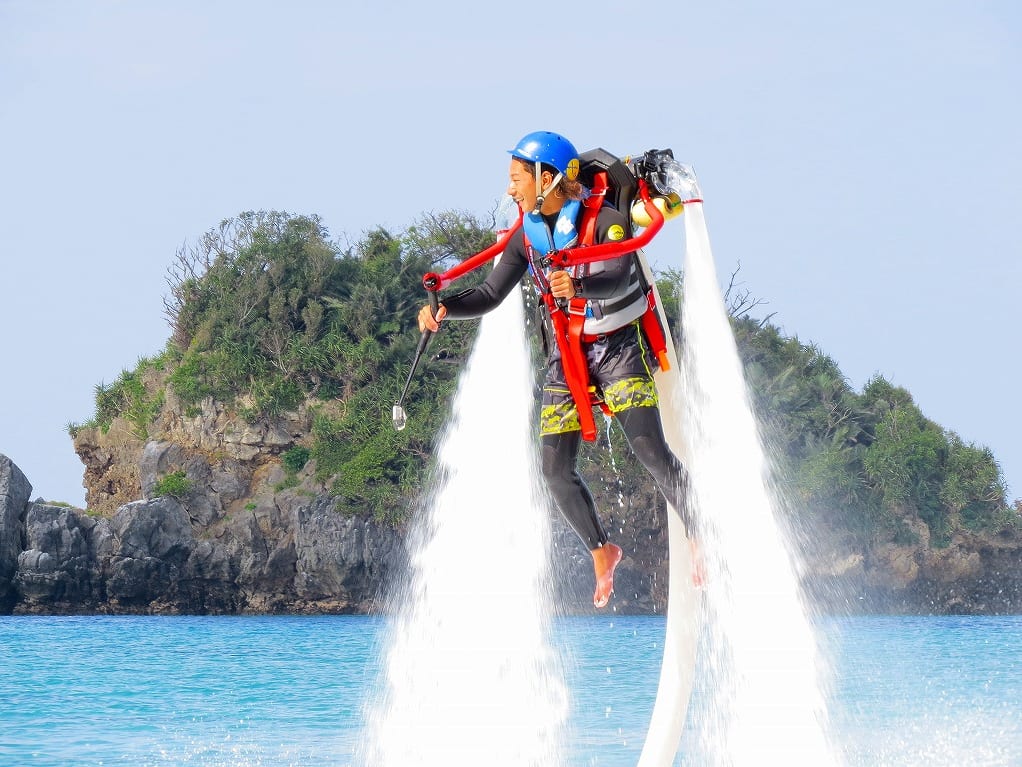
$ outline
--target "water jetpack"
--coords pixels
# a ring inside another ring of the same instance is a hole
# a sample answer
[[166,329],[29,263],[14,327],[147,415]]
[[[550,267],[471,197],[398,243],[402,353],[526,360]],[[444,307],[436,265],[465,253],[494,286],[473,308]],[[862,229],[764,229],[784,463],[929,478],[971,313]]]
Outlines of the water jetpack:
[[[579,246],[546,252],[540,262],[544,270],[563,269],[640,252],[659,232],[666,221],[681,214],[686,203],[703,202],[692,168],[675,161],[672,149],[650,150],[640,155],[620,158],[599,147],[581,154],[578,178],[589,191],[579,230]],[[566,377],[576,402],[589,404],[588,375],[579,344],[585,300],[577,299],[557,304],[546,288],[543,297],[554,325],[555,337],[561,348]],[[435,313],[438,304],[438,293],[462,277],[496,258],[522,224],[524,212],[520,210],[517,221],[490,246],[443,273],[428,272],[421,279]],[[596,218],[603,205],[610,205],[625,213],[630,229],[622,240],[594,244]],[[650,303],[641,323],[662,367],[667,365],[666,340],[654,302],[655,290],[643,285]],[[403,429],[407,419],[402,403],[412,377],[431,335],[430,331],[423,331],[402,396],[393,407],[393,421],[396,429]],[[584,438],[591,441],[597,435],[590,407],[579,407]]]
[[[690,167],[675,161],[672,149],[650,150],[639,156],[626,156],[620,159],[603,149],[594,149],[580,155],[579,180],[590,189],[589,199],[599,199],[623,211],[629,211],[632,225],[644,228],[641,233],[619,241],[593,245],[582,245],[548,253],[545,259],[545,266],[559,268],[614,258],[646,246],[660,230],[665,221],[680,214],[685,203],[702,202],[698,184]],[[423,276],[423,285],[428,293],[437,293],[465,275],[492,260],[503,251],[504,243],[521,227],[522,210],[517,222],[492,246],[474,255],[442,274],[430,272]]]

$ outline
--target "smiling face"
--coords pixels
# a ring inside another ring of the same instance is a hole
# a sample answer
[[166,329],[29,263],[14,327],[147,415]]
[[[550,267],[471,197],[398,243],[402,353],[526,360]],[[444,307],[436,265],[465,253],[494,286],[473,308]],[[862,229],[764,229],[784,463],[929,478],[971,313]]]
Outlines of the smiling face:
[[[509,170],[509,180],[508,193],[526,213],[531,212],[535,207],[538,195],[535,176],[534,166],[517,158],[512,158]],[[552,182],[554,177],[549,171],[542,171],[541,176],[541,183],[544,188]],[[546,209],[554,203],[554,195],[549,195],[544,203],[543,212],[550,212]]]

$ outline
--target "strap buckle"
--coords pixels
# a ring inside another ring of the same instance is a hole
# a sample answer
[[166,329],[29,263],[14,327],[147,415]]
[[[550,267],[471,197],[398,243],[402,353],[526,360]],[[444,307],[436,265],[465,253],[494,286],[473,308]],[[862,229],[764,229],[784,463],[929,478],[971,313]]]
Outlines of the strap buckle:
[[588,301],[584,300],[573,299],[568,302],[568,313],[571,315],[585,317],[587,313],[587,307]]

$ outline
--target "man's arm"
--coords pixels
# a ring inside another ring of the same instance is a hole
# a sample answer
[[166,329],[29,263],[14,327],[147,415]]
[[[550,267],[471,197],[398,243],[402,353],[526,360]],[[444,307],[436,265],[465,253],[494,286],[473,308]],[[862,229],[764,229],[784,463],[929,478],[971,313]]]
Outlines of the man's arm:
[[[499,260],[484,282],[477,287],[468,289],[444,298],[441,302],[435,320],[442,320],[447,317],[458,319],[479,317],[497,307],[510,293],[522,278],[528,266],[522,232],[518,231],[512,236]],[[434,318],[428,306],[420,311],[419,322],[420,329],[437,329],[430,326],[430,320]]]

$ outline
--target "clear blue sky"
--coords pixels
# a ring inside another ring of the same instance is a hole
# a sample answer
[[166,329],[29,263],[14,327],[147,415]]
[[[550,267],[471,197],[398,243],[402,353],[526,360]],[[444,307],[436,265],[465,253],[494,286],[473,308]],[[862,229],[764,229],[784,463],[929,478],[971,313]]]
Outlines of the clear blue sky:
[[[1019,413],[1022,262],[1022,3],[1006,0],[827,3],[803,1],[494,4],[477,2],[292,2],[0,0],[0,324],[4,339],[0,372],[0,449],[24,470],[40,497],[83,504],[82,468],[64,426],[93,415],[93,388],[162,349],[169,334],[163,315],[164,277],[176,251],[227,217],[258,208],[319,214],[335,237],[353,239],[381,224],[397,232],[425,211],[453,208],[485,214],[504,189],[508,146],[534,128],[561,131],[583,149],[598,145],[622,154],[668,145],[700,175],[710,235],[722,279],[741,263],[740,278],[786,333],[816,344],[835,359],[857,390],[877,372],[909,390],[927,416],[998,456],[1014,497],[1022,495],[1022,417]],[[678,223],[660,247],[681,241]]]

